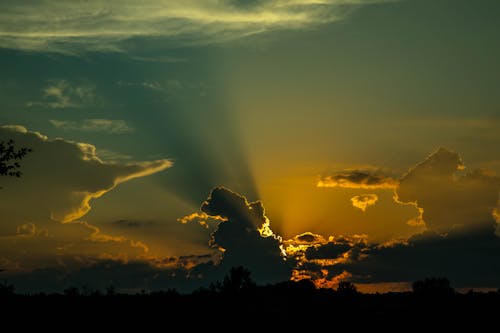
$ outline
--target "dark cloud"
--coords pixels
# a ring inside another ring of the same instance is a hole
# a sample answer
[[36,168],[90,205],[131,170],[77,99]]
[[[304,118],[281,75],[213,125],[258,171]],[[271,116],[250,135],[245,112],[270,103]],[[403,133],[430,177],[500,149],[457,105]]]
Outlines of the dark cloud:
[[70,270],[60,267],[40,269],[25,273],[11,274],[3,274],[2,277],[15,285],[18,292],[23,293],[52,292],[60,292],[67,288],[73,287],[104,291],[111,285],[119,292],[137,293],[142,290],[153,291],[175,288],[180,291],[189,292],[203,285],[204,281],[196,276],[190,276],[189,270],[183,267],[169,268],[160,268],[145,262],[125,262],[114,260],[100,260],[94,264]]
[[465,167],[459,155],[444,148],[440,148],[423,161],[412,168],[401,178],[400,185],[396,190],[397,198],[400,202],[413,204],[422,210],[422,218],[429,229],[441,232],[446,232],[455,227],[482,228],[495,227],[495,222],[492,213],[498,202],[498,192],[500,188],[500,179],[494,175],[482,170],[463,171]]
[[340,243],[330,242],[317,247],[309,247],[305,252],[306,257],[308,260],[315,259],[334,259],[340,256],[351,249],[351,245],[346,243]]
[[334,174],[322,177],[317,184],[318,187],[335,187],[361,189],[389,189],[397,187],[398,182],[393,178],[378,174],[376,172],[364,170],[345,170]]
[[344,269],[350,272],[358,282],[387,282],[412,281],[432,276],[441,276],[446,277],[452,281],[456,287],[498,287],[500,279],[500,239],[494,235],[490,229],[472,231],[454,230],[447,235],[442,235],[432,232],[417,235],[404,242],[396,243],[389,246],[374,246],[365,251],[366,256],[362,260],[354,261],[339,265],[337,269]]
[[269,283],[288,280],[290,276],[290,267],[285,260],[281,249],[282,243],[280,237],[275,235],[270,228],[270,224],[261,201],[249,202],[244,197],[223,187],[214,188],[209,197],[203,204],[201,208],[202,212],[212,216],[219,216],[227,220],[221,221],[212,235],[212,245],[223,249],[223,257],[220,268],[225,271],[234,266],[245,266],[251,271],[254,279],[260,283]]

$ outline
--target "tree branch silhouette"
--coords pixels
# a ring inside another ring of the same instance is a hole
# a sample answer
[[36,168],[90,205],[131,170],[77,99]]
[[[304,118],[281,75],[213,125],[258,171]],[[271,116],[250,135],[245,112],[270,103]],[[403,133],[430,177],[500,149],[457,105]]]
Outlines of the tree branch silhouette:
[[19,161],[23,159],[28,153],[32,151],[31,148],[24,147],[16,148],[14,140],[11,139],[7,141],[0,141],[0,176],[21,177],[22,173],[20,170],[21,165],[20,165]]

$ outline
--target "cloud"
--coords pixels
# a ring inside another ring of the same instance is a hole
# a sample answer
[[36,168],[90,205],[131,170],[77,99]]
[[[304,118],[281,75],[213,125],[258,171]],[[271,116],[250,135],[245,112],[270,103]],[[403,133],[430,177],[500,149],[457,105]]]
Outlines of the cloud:
[[[500,256],[500,239],[493,233],[498,217],[498,195],[500,188],[500,179],[491,172],[479,169],[467,170],[460,156],[456,153],[441,147],[409,170],[400,178],[399,185],[394,188],[394,200],[401,204],[414,206],[420,215],[407,223],[418,225],[425,224],[428,230],[407,239],[397,239],[381,244],[368,245],[366,241],[357,243],[351,240],[335,238],[326,243],[313,245],[300,248],[306,254],[301,257],[295,253],[300,263],[294,271],[293,279],[311,277],[317,285],[326,285],[343,274],[349,274],[351,279],[365,283],[410,282],[430,276],[446,276],[457,286],[496,287],[500,277],[500,266],[496,258]],[[342,181],[347,181],[349,188],[360,185],[385,183],[379,179],[367,181],[370,177],[365,174],[355,173],[355,177],[338,177],[342,187]]]
[[[299,281],[303,279],[309,279],[319,288],[334,288],[340,281],[351,277],[351,275],[346,269],[343,264],[359,260],[365,257],[364,252],[368,246],[366,235],[338,236],[329,236],[327,241],[323,236],[306,232],[284,242],[286,252],[289,258],[295,259],[293,268],[290,279],[294,281]],[[304,234],[309,242],[302,240]]]
[[36,269],[47,267],[57,267],[67,270],[72,270],[86,265],[90,265],[102,260],[109,259],[118,260],[122,262],[147,258],[149,250],[147,245],[139,241],[119,235],[112,235],[105,233],[100,229],[86,222],[78,221],[63,224],[46,219],[38,219],[36,223],[31,222],[18,226],[14,234],[6,225],[2,225],[2,232],[0,236],[0,261],[4,270],[9,274],[21,274]]
[[345,170],[335,174],[322,177],[317,183],[317,187],[334,187],[358,189],[392,189],[397,187],[398,183],[395,179],[374,173],[373,171],[361,170]]
[[170,79],[162,82],[154,81],[131,82],[125,81],[117,81],[118,86],[125,87],[141,87],[145,89],[153,90],[154,91],[167,92],[171,93],[177,90],[182,89],[184,85],[180,81],[172,79]]
[[125,164],[109,163],[103,161],[97,156],[95,146],[85,143],[80,143],[58,139],[51,139],[37,132],[32,132],[23,127],[1,126],[0,131],[0,138],[13,138],[18,145],[29,147],[33,150],[22,162],[23,178],[16,182],[9,179],[2,180],[4,184],[4,190],[0,191],[0,198],[6,207],[0,214],[4,220],[9,220],[16,216],[25,219],[45,217],[62,222],[71,222],[85,215],[90,209],[90,201],[101,196],[119,184],[135,178],[147,176],[164,170],[173,164],[168,160],[160,160]]
[[358,208],[364,212],[365,212],[368,207],[371,206],[375,205],[375,204],[378,200],[378,196],[375,194],[361,194],[363,195],[358,195],[351,198],[352,206]]
[[446,235],[428,232],[411,237],[408,241],[395,243],[388,245],[373,246],[366,250],[363,260],[353,261],[339,265],[338,269],[344,269],[350,272],[357,282],[386,282],[413,281],[431,276],[444,276],[451,280],[456,287],[497,287],[500,279],[500,264],[497,259],[500,255],[500,239],[493,234],[490,228],[466,232],[455,230]]
[[119,81],[117,82],[118,86],[133,87],[135,86],[157,91],[159,91],[163,90],[163,88],[161,84],[157,81],[151,81],[133,82]]
[[101,159],[111,162],[129,162],[133,160],[133,156],[131,155],[126,154],[110,150],[104,149],[99,148],[98,153]]
[[336,0],[314,1],[307,0],[249,1],[218,1],[214,0],[166,1],[146,0],[139,3],[131,0],[95,1],[83,3],[75,0],[63,1],[50,0],[41,2],[1,2],[0,7],[0,47],[30,51],[55,52],[73,54],[83,51],[118,52],[122,50],[126,41],[133,38],[161,38],[189,45],[221,42],[278,29],[299,29],[340,20],[346,17],[350,9],[363,4],[381,2],[385,0]]
[[101,132],[112,134],[120,134],[132,132],[134,130],[123,120],[99,119],[85,119],[81,121],[50,120],[49,121],[54,127],[69,131]]
[[447,232],[453,228],[459,227],[472,228],[495,228],[493,213],[498,201],[498,192],[500,188],[500,178],[491,173],[479,169],[466,171],[463,161],[457,153],[444,148],[439,148],[422,162],[411,168],[400,180],[400,185],[396,190],[396,200],[401,203],[414,205],[421,211],[421,218],[429,229],[439,232]]
[[326,241],[323,236],[309,232],[306,232],[299,235],[296,235],[292,240],[296,243],[308,243],[306,244],[322,243],[326,242]]
[[185,58],[174,57],[168,56],[130,56],[129,59],[134,61],[141,62],[165,63],[175,63],[185,62],[189,61]]
[[26,223],[17,227],[17,233],[18,235],[31,236],[35,236],[37,232],[37,229],[35,224],[33,223]]
[[[75,231],[75,235],[67,235],[67,242],[61,242],[66,248],[63,254],[56,255],[59,260],[57,265],[42,262],[43,269],[37,269],[28,274],[23,270],[12,269],[17,258],[10,252],[5,252],[7,257],[13,258],[4,278],[8,278],[10,282],[15,283],[19,290],[30,292],[43,290],[48,291],[60,290],[68,286],[81,285],[102,289],[111,284],[125,292],[137,292],[142,289],[151,290],[174,288],[183,291],[191,291],[201,286],[207,287],[210,283],[223,278],[232,266],[244,266],[250,270],[254,280],[261,284],[280,282],[290,280],[292,260],[287,260],[282,250],[282,238],[274,234],[261,202],[248,202],[246,198],[224,187],[217,187],[211,191],[210,196],[203,203],[200,211],[179,219],[180,223],[190,223],[198,221],[212,219],[215,224],[210,241],[212,247],[219,255],[207,254],[178,257],[149,257],[147,247],[142,243],[128,239],[122,236],[113,236],[104,234],[96,227],[82,221],[56,225],[68,227]],[[57,252],[55,244],[41,246],[38,242],[38,246],[30,247],[36,251],[40,248]],[[127,227],[137,226],[126,221],[121,221],[117,224]],[[9,243],[0,239],[0,249]],[[95,248],[83,246],[89,242],[95,244]],[[44,237],[45,241],[51,242],[54,237]],[[24,242],[22,248],[27,248],[28,243]],[[32,227],[26,227],[27,232]],[[116,251],[118,245],[121,250]],[[97,248],[97,252],[92,251]]]
[[286,257],[283,250],[281,236],[275,235],[270,226],[270,222],[265,213],[264,207],[260,201],[248,202],[246,198],[224,187],[217,187],[212,190],[209,197],[203,203],[201,207],[201,213],[195,213],[179,220],[184,223],[201,218],[211,217],[217,221],[216,229],[211,235],[210,245],[222,251],[222,259],[219,265],[210,269],[217,271],[210,274],[221,277],[232,267],[244,266],[251,271],[253,279],[260,283],[270,283],[288,280],[290,276],[290,264],[285,261]]
[[57,292],[61,292],[67,288],[85,286],[89,291],[99,290],[104,293],[111,284],[117,292],[132,293],[139,293],[143,290],[150,291],[163,291],[174,288],[181,292],[190,292],[202,286],[206,286],[206,279],[190,273],[189,267],[193,261],[197,262],[209,259],[205,257],[170,257],[163,260],[163,265],[158,265],[144,260],[130,261],[126,262],[112,258],[90,261],[85,266],[78,262],[76,267],[54,266],[36,269],[29,272],[20,272],[8,271],[2,272],[0,276],[16,286],[16,291],[22,293]]
[[95,87],[91,84],[87,82],[76,84],[72,84],[65,80],[59,79],[49,80],[49,85],[42,90],[43,94],[43,101],[28,102],[27,107],[39,107],[55,109],[74,108],[78,108],[92,103],[94,99],[94,95]]
[[210,229],[211,231],[215,230],[220,222],[228,221],[227,219],[218,215],[214,216],[209,215],[204,212],[195,212],[180,218],[177,221],[183,224],[189,223],[195,221],[206,229]]
[[310,247],[306,250],[305,254],[307,259],[311,260],[312,259],[333,259],[337,258],[351,249],[351,245],[349,243],[339,242],[329,242],[318,247]]

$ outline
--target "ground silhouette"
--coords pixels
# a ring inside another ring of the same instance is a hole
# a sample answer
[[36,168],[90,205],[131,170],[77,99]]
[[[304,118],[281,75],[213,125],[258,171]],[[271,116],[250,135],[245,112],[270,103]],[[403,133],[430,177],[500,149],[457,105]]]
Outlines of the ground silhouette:
[[49,307],[52,312],[71,318],[91,312],[93,319],[110,320],[110,311],[118,312],[123,320],[134,320],[134,318],[161,318],[161,320],[192,320],[192,324],[209,323],[221,325],[230,320],[236,320],[242,325],[255,326],[258,322],[275,324],[281,327],[306,327],[322,320],[346,321],[359,320],[354,323],[363,326],[368,323],[379,326],[394,322],[404,322],[415,327],[423,327],[424,323],[459,324],[464,322],[487,323],[496,317],[500,304],[500,291],[487,293],[477,292],[459,293],[454,291],[446,278],[429,278],[414,282],[414,292],[405,292],[377,294],[365,294],[358,292],[355,285],[348,281],[342,281],[336,289],[317,289],[311,280],[287,281],[271,285],[259,286],[254,283],[248,270],[242,267],[236,267],[231,269],[221,282],[214,283],[207,288],[201,288],[190,294],[180,294],[174,289],[150,292],[144,290],[135,294],[127,294],[121,293],[110,286],[104,291],[73,287],[66,289],[63,293],[26,295],[16,294],[14,286],[4,282],[0,284],[0,302],[10,305],[4,308],[4,313],[26,314],[34,315]]

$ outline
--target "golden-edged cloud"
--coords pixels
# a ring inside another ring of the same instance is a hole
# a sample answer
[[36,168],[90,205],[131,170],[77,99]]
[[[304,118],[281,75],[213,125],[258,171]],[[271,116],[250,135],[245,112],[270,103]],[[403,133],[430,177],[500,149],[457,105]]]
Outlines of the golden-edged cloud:
[[494,210],[497,206],[500,187],[500,178],[487,171],[478,169],[467,171],[461,158],[457,153],[444,148],[439,148],[420,163],[413,167],[401,178],[399,187],[395,191],[396,195],[395,200],[404,204],[411,204],[418,208],[420,214],[419,221],[423,220],[429,229],[439,232],[447,232],[453,228],[461,227],[470,228],[481,228],[492,229],[495,225]]
[[260,201],[250,202],[243,196],[224,187],[215,187],[200,208],[201,212],[196,212],[179,219],[182,224],[197,220],[202,226],[207,227],[207,220],[212,219],[215,224],[210,224],[213,230],[209,243],[212,248],[219,250],[222,257],[219,265],[213,268],[216,274],[222,275],[232,267],[243,266],[251,270],[253,279],[261,283],[277,282],[289,279],[291,266],[286,260],[286,254],[283,249],[282,238],[272,230],[263,205]]
[[357,195],[351,198],[352,206],[358,208],[364,212],[365,212],[368,207],[371,206],[375,205],[375,204],[378,200],[378,196],[375,194],[364,194],[360,195]]
[[72,0],[62,2],[53,0],[39,2],[1,2],[0,7],[0,47],[34,51],[72,53],[82,51],[120,51],[125,40],[132,38],[150,37],[161,38],[170,38],[190,44],[221,42],[276,29],[296,29],[343,19],[352,7],[366,3],[383,2],[383,0],[336,0],[314,1],[306,0],[284,1],[233,1],[203,0],[169,1],[145,0],[140,2],[129,0],[98,1],[84,2]]
[[363,170],[343,170],[332,175],[328,175],[320,178],[317,183],[317,187],[335,187],[357,189],[392,189],[398,186],[398,181],[390,177],[384,176],[371,171]]
[[[462,285],[476,285],[493,286],[500,273],[500,267],[491,260],[500,250],[500,240],[494,233],[494,227],[498,228],[498,198],[500,187],[500,178],[491,172],[479,169],[467,170],[459,154],[445,148],[439,148],[419,163],[412,167],[398,180],[367,171],[353,170],[343,171],[321,179],[317,186],[353,189],[384,189],[394,193],[393,199],[397,204],[414,206],[418,214],[406,223],[413,226],[425,227],[424,231],[409,238],[397,238],[381,244],[369,244],[365,241],[357,243],[340,239],[330,238],[328,242],[310,243],[298,241],[298,236],[286,242],[288,248],[300,264],[295,269],[291,279],[312,278],[317,286],[329,287],[342,276],[349,276],[359,282],[391,282],[412,281],[419,278],[419,274],[430,275],[439,273],[450,278]],[[364,211],[379,200],[377,194],[363,194],[354,196],[351,201],[354,206]],[[306,239],[313,241],[317,238],[306,233]]]
[[0,138],[13,138],[18,145],[29,147],[33,150],[22,162],[23,178],[16,181],[9,179],[2,180],[4,190],[0,191],[0,197],[5,206],[1,213],[3,220],[25,220],[41,218],[49,218],[62,222],[70,222],[82,217],[90,210],[90,201],[103,195],[119,184],[133,179],[150,175],[164,170],[171,166],[172,162],[166,159],[151,161],[122,164],[104,162],[99,158],[93,145],[69,141],[62,139],[51,139],[37,132],[32,132],[21,126],[1,126],[0,131]]

